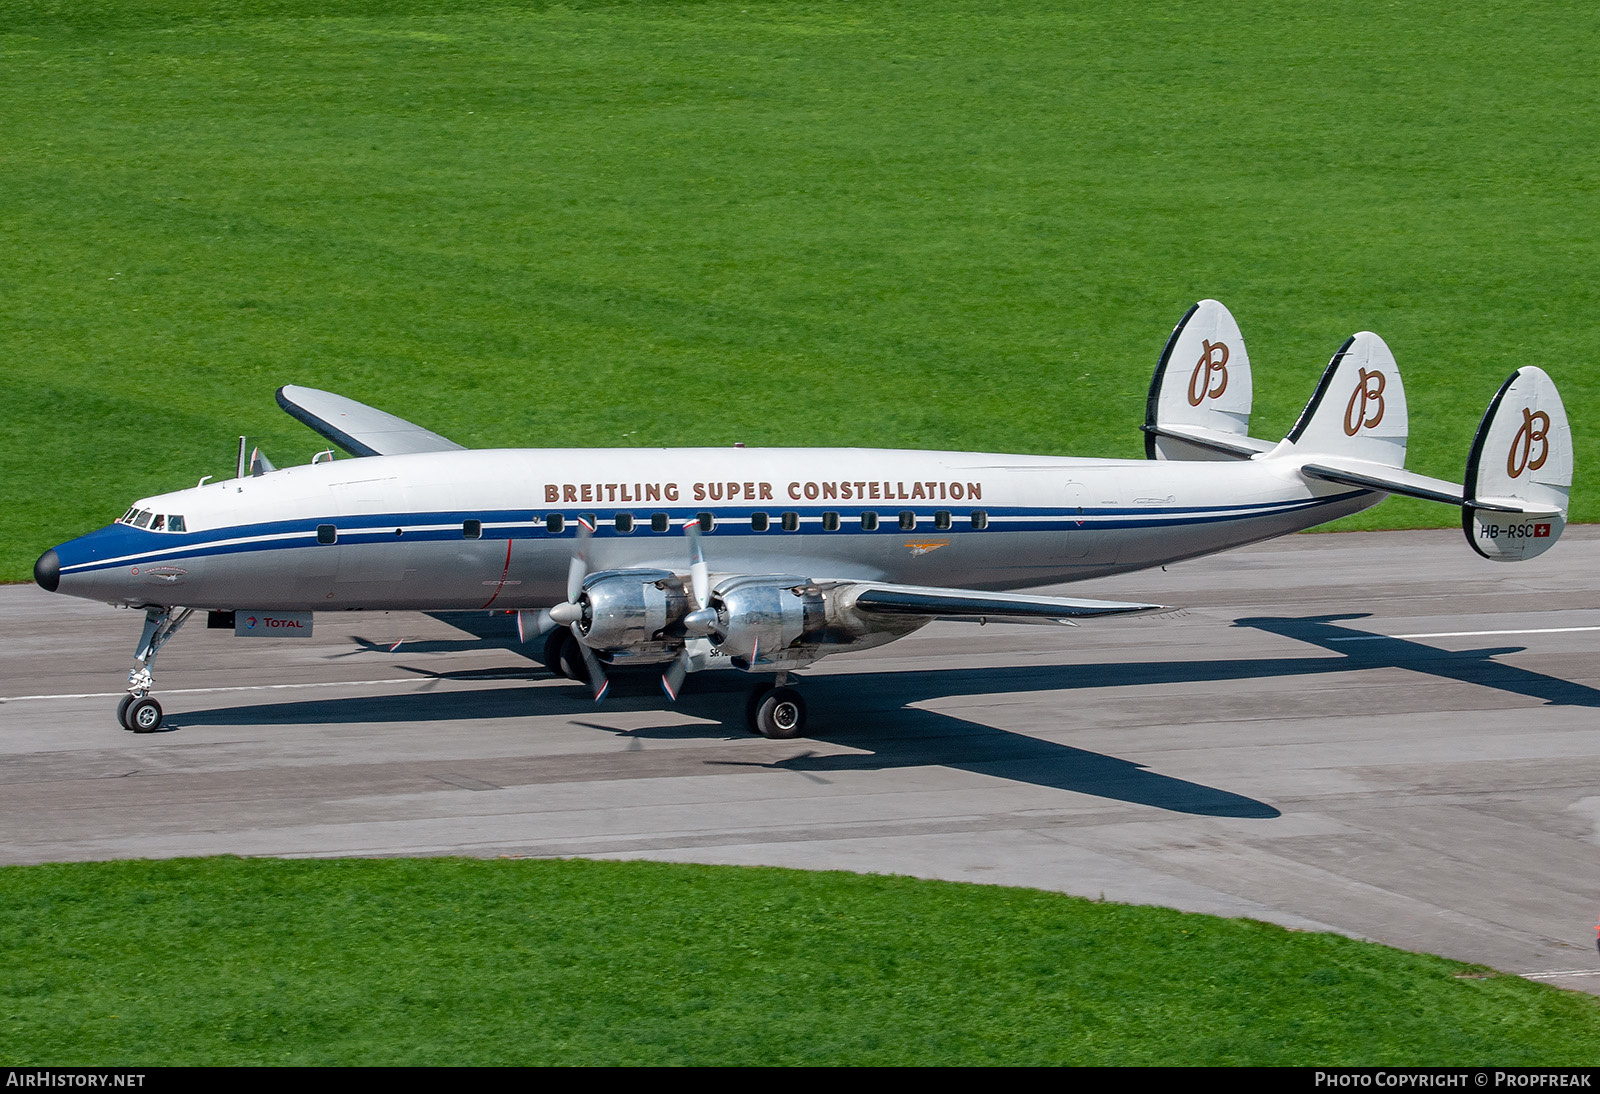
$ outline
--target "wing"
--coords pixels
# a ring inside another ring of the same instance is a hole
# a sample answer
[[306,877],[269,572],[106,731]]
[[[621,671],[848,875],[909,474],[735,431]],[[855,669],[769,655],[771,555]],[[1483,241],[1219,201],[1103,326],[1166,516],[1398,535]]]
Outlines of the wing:
[[288,414],[357,457],[460,450],[466,447],[400,418],[343,396],[311,388],[289,385],[280,388],[276,394],[277,402]]
[[870,615],[903,616],[1004,621],[1039,620],[1070,623],[1073,619],[1161,610],[1163,605],[977,591],[944,588],[857,582],[845,590],[845,597],[856,610]]

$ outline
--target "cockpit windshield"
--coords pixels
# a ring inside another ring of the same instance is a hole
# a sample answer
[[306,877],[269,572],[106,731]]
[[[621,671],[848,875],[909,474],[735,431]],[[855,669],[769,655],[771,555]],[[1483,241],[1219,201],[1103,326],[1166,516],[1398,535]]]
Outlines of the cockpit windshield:
[[175,514],[156,514],[148,510],[143,510],[133,507],[116,522],[151,531],[186,532],[186,522],[184,516]]

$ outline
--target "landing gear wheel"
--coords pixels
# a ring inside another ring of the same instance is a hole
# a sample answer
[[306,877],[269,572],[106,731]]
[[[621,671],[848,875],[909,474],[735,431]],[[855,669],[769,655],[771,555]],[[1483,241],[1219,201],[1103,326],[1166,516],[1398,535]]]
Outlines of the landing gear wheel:
[[129,706],[126,713],[126,725],[136,733],[153,733],[161,726],[163,714],[161,706],[154,698],[146,697],[134,701]]
[[546,668],[558,675],[562,675],[561,660],[562,649],[571,641],[571,633],[564,627],[558,627],[547,635],[543,644],[541,661]]
[[805,701],[797,690],[787,687],[778,687],[765,694],[757,706],[754,720],[758,732],[771,739],[786,740],[800,736],[804,729],[806,717]]
[[120,701],[117,708],[117,719],[120,726],[125,730],[131,731],[134,727],[129,721],[127,717],[127,713],[130,706],[134,701],[134,697],[130,694],[124,696]]
[[770,683],[761,683],[752,688],[748,694],[746,699],[744,712],[746,729],[752,734],[761,734],[758,722],[758,713],[761,705],[774,688]]
[[578,640],[569,634],[566,643],[561,647],[558,659],[558,671],[568,679],[586,684],[590,681],[589,669],[578,647]]
[[582,683],[588,683],[589,673],[578,646],[578,641],[567,627],[560,627],[547,637],[543,652],[543,662],[554,673],[567,679]]

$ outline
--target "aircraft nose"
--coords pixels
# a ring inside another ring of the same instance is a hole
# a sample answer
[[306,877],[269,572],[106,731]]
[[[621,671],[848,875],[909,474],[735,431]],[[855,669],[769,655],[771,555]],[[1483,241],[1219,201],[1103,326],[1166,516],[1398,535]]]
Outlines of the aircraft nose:
[[50,549],[40,556],[34,567],[34,579],[39,586],[47,591],[54,592],[58,589],[60,581],[60,562],[57,553],[54,549]]

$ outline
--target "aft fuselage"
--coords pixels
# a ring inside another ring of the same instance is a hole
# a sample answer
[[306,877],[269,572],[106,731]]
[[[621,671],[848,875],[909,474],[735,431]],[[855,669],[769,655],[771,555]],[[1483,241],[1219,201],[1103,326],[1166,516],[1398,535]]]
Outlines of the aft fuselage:
[[276,610],[391,609],[436,610],[541,608],[563,601],[580,517],[594,522],[587,571],[642,567],[684,571],[688,565],[682,524],[708,512],[714,522],[702,545],[712,574],[783,574],[994,590],[1038,587],[1145,568],[1302,530],[1368,507],[1385,495],[1305,479],[1290,461],[1188,462],[1098,460],[991,454],[855,449],[720,449],[478,450],[364,458],[300,466],[146,498],[133,507],[147,526],[119,522],[58,546],[40,561],[40,582],[63,593],[116,604]]

